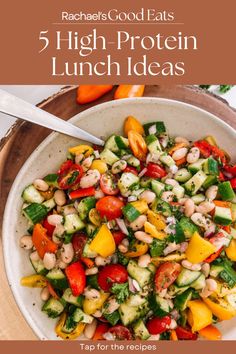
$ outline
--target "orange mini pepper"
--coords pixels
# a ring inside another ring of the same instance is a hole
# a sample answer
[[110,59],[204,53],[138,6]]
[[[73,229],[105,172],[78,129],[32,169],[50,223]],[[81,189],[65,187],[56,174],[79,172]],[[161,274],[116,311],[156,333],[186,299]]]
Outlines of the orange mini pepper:
[[135,157],[142,161],[144,161],[146,160],[146,156],[148,151],[146,143],[141,134],[133,130],[130,130],[128,133],[128,138],[130,146],[131,149]]
[[114,97],[114,99],[130,98],[135,97],[142,97],[144,92],[145,86],[146,85],[119,85],[115,92]]
[[52,253],[56,253],[56,252],[58,248],[57,244],[52,241],[47,235],[47,230],[40,224],[36,224],[34,227],[32,238],[33,244],[42,260],[46,252]]
[[80,85],[77,90],[77,103],[80,104],[86,104],[94,101],[101,97],[105,94],[112,90],[113,86],[114,85]]
[[221,337],[221,333],[215,326],[211,325],[208,325],[208,326],[200,330],[199,329],[199,334],[203,337],[209,340],[220,340],[222,336]]

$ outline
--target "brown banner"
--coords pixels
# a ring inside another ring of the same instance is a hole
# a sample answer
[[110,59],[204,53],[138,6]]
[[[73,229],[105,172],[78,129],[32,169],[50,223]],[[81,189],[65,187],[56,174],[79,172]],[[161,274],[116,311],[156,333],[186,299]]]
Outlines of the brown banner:
[[80,342],[80,341],[61,342],[57,341],[50,342],[18,341],[1,342],[1,353],[8,354],[14,354],[18,352],[26,354],[32,354],[30,353],[39,354],[49,352],[56,352],[62,354],[68,354],[78,352],[98,354],[102,352],[106,354],[120,354],[121,352],[124,354],[146,353],[147,354],[151,353],[170,354],[187,354],[212,353],[219,354],[217,353],[227,352],[227,354],[235,353],[235,342],[231,341],[219,342],[218,341],[214,342],[201,341],[197,342],[185,341],[180,342],[154,341],[138,342],[116,341],[118,342],[100,341],[95,342],[87,341]]
[[221,82],[229,85],[236,81],[235,59],[236,59],[234,26],[235,22],[236,4],[235,0],[220,1],[210,0],[191,1],[187,0],[165,0],[155,1],[145,0],[109,2],[104,0],[92,1],[43,0],[39,1],[25,0],[17,1],[9,0],[1,3],[0,39],[1,47],[0,84],[36,84],[121,83],[197,83],[210,83]]

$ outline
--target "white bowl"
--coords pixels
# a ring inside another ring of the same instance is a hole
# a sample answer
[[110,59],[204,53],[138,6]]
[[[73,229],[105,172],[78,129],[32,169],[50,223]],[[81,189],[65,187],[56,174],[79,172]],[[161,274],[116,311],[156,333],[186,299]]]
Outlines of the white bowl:
[[[53,133],[44,140],[28,159],[21,169],[15,180],[10,192],[6,206],[3,223],[3,243],[5,263],[8,279],[16,301],[27,322],[40,339],[57,339],[54,330],[55,322],[41,312],[41,302],[38,289],[25,288],[20,286],[20,277],[32,274],[32,267],[25,251],[19,248],[19,238],[26,232],[26,222],[20,213],[22,204],[21,193],[25,186],[31,183],[35,178],[42,177],[49,173],[56,171],[61,162],[65,160],[67,153],[67,148],[81,142],[80,141],[58,133]],[[208,135],[213,135],[221,147],[228,151],[234,161],[236,158],[236,150],[234,146],[236,138],[236,133],[232,128],[216,117],[209,113],[194,106],[173,100],[158,98],[138,98],[113,101],[98,105],[75,116],[70,121],[78,126],[99,137],[107,137],[113,133],[122,133],[124,118],[129,115],[135,116],[143,123],[160,120],[165,122],[167,128],[171,135],[184,136],[191,140],[198,139]],[[227,321],[219,325],[225,339],[236,339],[236,319]]]

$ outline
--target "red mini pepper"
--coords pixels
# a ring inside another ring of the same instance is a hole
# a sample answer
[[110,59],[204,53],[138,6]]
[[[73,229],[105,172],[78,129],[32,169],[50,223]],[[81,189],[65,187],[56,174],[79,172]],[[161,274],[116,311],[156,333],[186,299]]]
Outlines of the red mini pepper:
[[84,197],[93,196],[95,195],[95,189],[94,187],[90,187],[88,188],[84,188],[78,189],[69,193],[69,198],[72,199],[76,199]]
[[84,269],[82,265],[78,260],[77,262],[73,263],[66,268],[65,271],[67,278],[69,282],[70,287],[74,296],[78,296],[83,293],[84,289],[86,285],[86,277]]
[[198,147],[202,156],[205,158],[207,158],[212,155],[214,158],[219,159],[220,159],[222,164],[224,165],[226,163],[226,159],[225,154],[222,150],[215,146],[210,144],[205,140],[201,140],[194,142],[194,146]]

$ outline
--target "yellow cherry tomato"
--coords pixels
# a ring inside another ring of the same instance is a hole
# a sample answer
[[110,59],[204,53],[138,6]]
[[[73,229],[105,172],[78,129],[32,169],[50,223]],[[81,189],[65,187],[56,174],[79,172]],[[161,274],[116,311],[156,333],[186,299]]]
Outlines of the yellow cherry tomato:
[[93,161],[91,167],[89,168],[94,170],[95,169],[99,171],[101,173],[99,174],[104,174],[108,169],[107,164],[103,161],[99,159],[97,160],[95,160]]
[[86,314],[91,315],[95,313],[96,311],[101,309],[104,303],[107,299],[109,296],[109,294],[101,291],[100,294],[99,298],[95,299],[91,299],[85,298],[84,302],[83,303],[83,310]]

